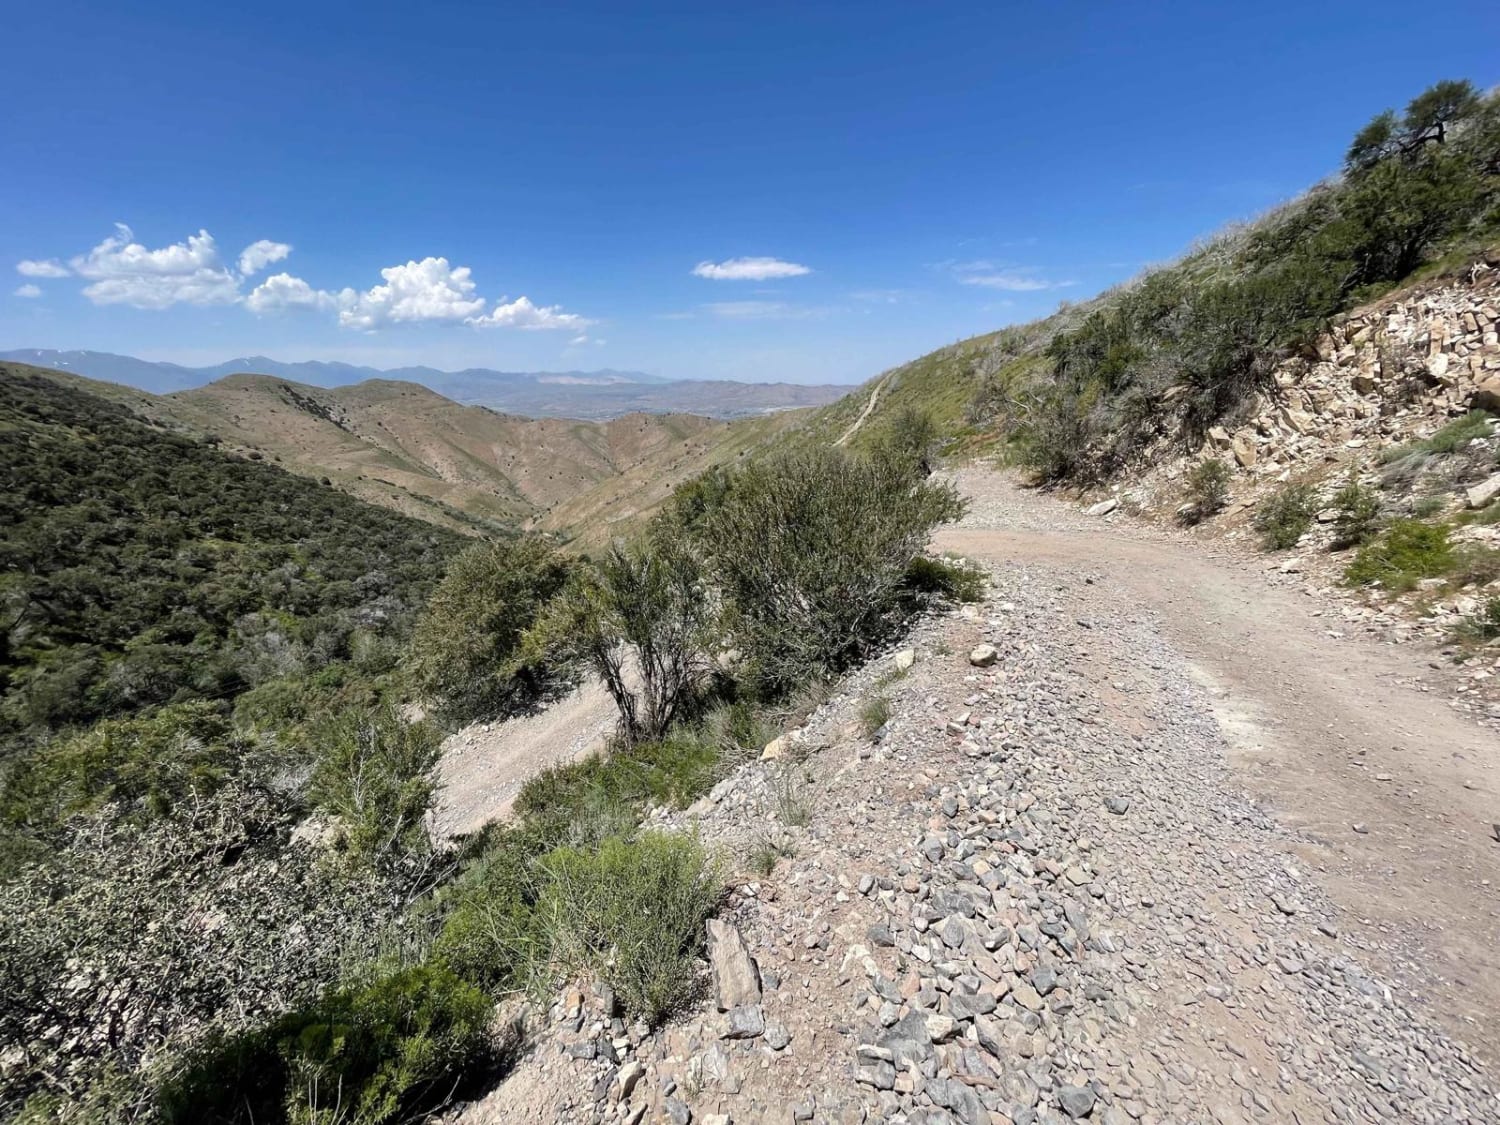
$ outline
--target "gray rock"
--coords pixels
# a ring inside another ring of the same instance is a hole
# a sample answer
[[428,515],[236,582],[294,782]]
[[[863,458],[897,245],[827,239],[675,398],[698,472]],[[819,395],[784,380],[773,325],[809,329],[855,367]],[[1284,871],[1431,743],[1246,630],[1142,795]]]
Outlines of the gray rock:
[[856,1073],[856,1081],[862,1084],[871,1086],[879,1090],[890,1090],[894,1088],[896,1073],[895,1068],[890,1062],[882,1061],[876,1061],[869,1064],[858,1067]]
[[784,1023],[778,1020],[771,1020],[766,1022],[764,1034],[764,1041],[773,1050],[780,1051],[786,1048],[791,1042],[791,1035]]
[[727,1029],[723,1037],[730,1039],[743,1039],[760,1037],[766,1031],[766,1025],[763,1010],[759,1004],[735,1007],[729,1013]]
[[692,1118],[692,1111],[681,1101],[675,1097],[669,1096],[664,1099],[663,1108],[667,1118],[673,1125],[690,1125]]
[[987,1015],[995,1011],[998,1002],[992,994],[985,992],[968,992],[956,989],[949,996],[949,1012],[956,1020],[967,1021],[981,1015]]
[[1079,1119],[1089,1116],[1096,1104],[1096,1094],[1090,1086],[1061,1085],[1058,1089],[1057,1094],[1059,1105],[1072,1119]]
[[990,1114],[973,1090],[957,1078],[944,1079],[932,1079],[925,1084],[925,1091],[935,1104],[952,1111],[964,1125],[987,1125],[991,1120]]
[[740,932],[733,924],[717,919],[708,919],[707,924],[707,949],[715,983],[717,1005],[721,1012],[742,1006],[758,1004],[762,997],[761,981],[755,959],[751,956]]
[[1118,796],[1112,796],[1105,799],[1105,805],[1108,811],[1115,815],[1123,815],[1129,810],[1131,802],[1128,797]]
[[998,651],[994,646],[987,643],[981,643],[973,648],[969,655],[969,663],[976,667],[991,667],[998,661]]

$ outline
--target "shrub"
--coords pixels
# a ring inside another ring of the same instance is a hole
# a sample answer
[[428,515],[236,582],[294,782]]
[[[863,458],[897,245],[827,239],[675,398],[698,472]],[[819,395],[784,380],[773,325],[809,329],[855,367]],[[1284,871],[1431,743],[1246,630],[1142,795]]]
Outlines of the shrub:
[[1206,519],[1222,510],[1227,503],[1232,472],[1227,464],[1220,460],[1212,458],[1197,464],[1187,475],[1185,486],[1185,497],[1191,505],[1191,522],[1197,522]]
[[168,1123],[213,1121],[225,1125],[264,1125],[281,1122],[315,1125],[375,1125],[412,1120],[446,1104],[467,1078],[471,1082],[489,1053],[488,1024],[492,1006],[485,994],[441,966],[420,965],[329,995],[264,1027],[214,1042],[195,1053],[165,1085],[160,1096],[160,1116]]
[[248,1022],[265,1020],[314,997],[347,960],[369,947],[400,901],[399,889],[368,879],[355,880],[319,861],[313,848],[286,844],[301,809],[284,793],[235,779],[211,794],[179,802],[166,816],[132,819],[116,804],[67,821],[53,841],[55,846],[0,885],[0,1041],[24,1048],[20,1056],[8,1056],[6,1081],[0,1088],[0,1116],[10,1107],[10,1098],[33,1090],[77,1092],[111,1073],[134,1074],[143,1062],[189,1046],[206,1033],[235,1031]]
[[382,867],[392,866],[428,851],[429,842],[423,819],[432,802],[441,741],[439,733],[427,722],[408,723],[390,703],[369,711],[345,711],[331,716],[317,727],[313,736],[317,755],[309,787],[309,798],[335,819],[342,848],[355,862]]
[[202,700],[164,708],[145,716],[105,721],[81,732],[56,738],[40,747],[17,765],[5,788],[3,807],[6,820],[41,831],[72,815],[115,802],[134,814],[163,815],[188,795],[206,795],[224,783],[248,747],[232,733],[220,705]]
[[1288,484],[1261,504],[1252,524],[1260,534],[1263,548],[1267,550],[1280,550],[1292,547],[1311,526],[1316,512],[1316,492],[1310,484]]
[[1454,454],[1471,441],[1484,439],[1494,435],[1493,417],[1483,410],[1473,410],[1443,426],[1430,437],[1383,450],[1378,458],[1381,464],[1390,465],[1400,461],[1424,455],[1447,456]]
[[872,456],[890,460],[900,471],[913,473],[925,477],[930,476],[935,467],[937,448],[940,442],[940,434],[930,414],[908,406],[897,410],[883,429],[879,431],[873,444]]
[[548,882],[539,906],[554,955],[563,965],[593,970],[609,983],[629,1014],[653,1023],[688,1000],[696,989],[694,961],[702,943],[703,924],[721,893],[715,871],[696,839],[649,831],[633,841],[607,839],[594,854],[566,847],[549,854],[541,864]]
[[[542,887],[537,863],[550,847],[546,835],[528,828],[502,828],[497,839],[437,896],[445,918],[431,949],[433,959],[449,966],[462,978],[495,995],[531,987],[543,977],[548,958],[547,940],[535,908]],[[630,825],[621,825],[618,830],[628,832]]]
[[1468,543],[1455,548],[1453,565],[1449,582],[1456,586],[1483,586],[1500,579],[1500,550],[1477,543]]
[[547,602],[562,588],[569,569],[548,545],[534,537],[472,546],[456,557],[434,593],[411,638],[407,668],[418,695],[446,720],[464,722],[511,713],[532,705],[560,687],[557,671],[520,644]]
[[953,487],[924,480],[889,459],[858,459],[820,448],[770,457],[739,470],[721,503],[702,517],[695,535],[727,604],[727,623],[736,646],[746,655],[748,677],[763,698],[780,698],[808,681],[841,671],[867,654],[904,616],[902,584],[934,525],[961,514],[962,504]]
[[1379,533],[1381,506],[1379,494],[1375,490],[1361,486],[1357,482],[1351,481],[1336,492],[1333,498],[1335,513],[1333,546],[1339,549],[1366,544]]
[[862,705],[859,714],[859,727],[864,737],[870,738],[889,721],[892,713],[889,699],[883,695],[875,695],[866,699]]
[[1412,520],[1395,520],[1387,529],[1381,538],[1360,549],[1355,559],[1345,570],[1346,581],[1357,586],[1376,584],[1393,592],[1412,590],[1421,579],[1442,576],[1454,566],[1454,554],[1446,527]]
[[803,828],[811,823],[813,808],[806,792],[808,775],[799,763],[792,761],[782,761],[769,778],[777,817],[785,826]]
[[558,659],[586,665],[602,680],[621,713],[621,736],[629,743],[662,737],[675,722],[689,717],[699,703],[711,664],[707,653],[715,618],[713,597],[707,588],[701,566],[682,534],[662,523],[645,542],[626,546],[614,544],[599,563],[581,568],[528,640],[529,650],[553,652]]
[[987,575],[982,567],[963,559],[936,558],[921,553],[911,559],[901,586],[917,602],[934,599],[958,603],[973,603],[982,600],[988,585]]
[[1476,612],[1454,626],[1452,633],[1456,641],[1488,642],[1500,637],[1500,597],[1489,597]]

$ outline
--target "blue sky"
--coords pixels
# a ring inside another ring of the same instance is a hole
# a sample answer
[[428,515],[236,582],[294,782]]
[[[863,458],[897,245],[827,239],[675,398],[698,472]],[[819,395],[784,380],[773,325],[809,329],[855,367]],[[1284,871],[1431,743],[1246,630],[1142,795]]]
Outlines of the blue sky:
[[202,364],[241,355],[520,370],[615,367],[675,376],[850,383],[953,340],[1046,313],[1172,255],[1225,222],[1254,215],[1335,168],[1355,128],[1440,77],[1499,80],[1500,5],[1456,2],[1431,13],[1395,3],[904,3],[608,4],[98,3],[8,5],[0,123],[0,266],[16,270],[0,292],[0,347],[90,348]]

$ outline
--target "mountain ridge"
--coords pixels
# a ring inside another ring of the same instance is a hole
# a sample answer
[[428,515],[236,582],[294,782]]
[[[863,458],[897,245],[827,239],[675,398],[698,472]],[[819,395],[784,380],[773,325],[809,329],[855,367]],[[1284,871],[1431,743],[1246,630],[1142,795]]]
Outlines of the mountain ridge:
[[700,414],[718,418],[742,417],[784,409],[826,405],[851,389],[837,384],[804,385],[781,382],[751,383],[728,380],[674,380],[641,372],[612,369],[529,372],[511,372],[475,367],[452,371],[421,365],[385,369],[332,361],[280,361],[261,355],[234,358],[218,364],[195,367],[105,352],[26,348],[0,352],[0,359],[122,384],[153,394],[168,394],[200,388],[232,375],[253,374],[277,377],[329,390],[374,379],[394,379],[421,384],[455,402],[489,407],[528,417],[555,417],[603,420],[635,412]]

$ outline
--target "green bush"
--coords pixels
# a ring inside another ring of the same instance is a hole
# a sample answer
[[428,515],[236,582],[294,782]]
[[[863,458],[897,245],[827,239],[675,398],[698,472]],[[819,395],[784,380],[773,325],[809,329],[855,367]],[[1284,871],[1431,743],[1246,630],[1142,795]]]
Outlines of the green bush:
[[1197,464],[1187,475],[1184,494],[1191,505],[1191,522],[1199,522],[1221,511],[1227,503],[1232,472],[1227,464],[1214,457]]
[[1449,578],[1451,585],[1462,587],[1473,586],[1483,586],[1500,579],[1500,550],[1477,543],[1468,543],[1455,548],[1452,568]]
[[684,807],[707,791],[732,768],[759,751],[771,733],[756,712],[744,702],[718,704],[693,723],[677,724],[663,738],[631,744],[621,742],[607,755],[554,766],[533,775],[523,785],[515,800],[516,811],[556,841],[596,840],[618,832],[622,823],[631,823],[650,804]]
[[1316,491],[1309,484],[1288,484],[1263,502],[1254,517],[1253,525],[1260,534],[1262,546],[1267,550],[1279,550],[1293,547],[1311,526],[1316,513]]
[[[546,835],[526,828],[513,827],[501,830],[497,839],[439,894],[444,920],[432,947],[432,959],[449,966],[460,978],[480,986],[492,996],[529,989],[544,977],[549,955],[546,936],[535,908],[542,885],[538,862],[550,847]],[[616,830],[629,831],[629,825],[618,825]]]
[[1379,494],[1373,489],[1364,487],[1351,480],[1333,495],[1335,513],[1333,545],[1337,548],[1365,545],[1377,535],[1380,527],[1381,503]]
[[186,796],[208,794],[224,783],[247,748],[232,732],[220,705],[203,700],[163,708],[146,716],[105,721],[83,731],[49,741],[16,765],[2,795],[4,815],[10,823],[42,830],[74,814],[115,802],[132,811],[148,815],[163,815]]
[[532,537],[512,541],[480,544],[463,551],[451,563],[412,635],[407,666],[415,691],[443,718],[457,723],[489,718],[527,708],[563,686],[556,669],[521,643],[547,603],[564,585],[569,567],[546,543]]
[[546,923],[553,955],[561,964],[598,973],[615,991],[627,1013],[653,1023],[689,1000],[697,990],[694,961],[701,948],[704,922],[716,905],[721,889],[713,867],[696,839],[649,831],[631,842],[617,838],[604,841],[595,853],[562,847],[541,861],[548,882],[538,908]]
[[392,704],[365,712],[350,710],[334,714],[315,728],[316,759],[309,786],[310,800],[335,819],[340,846],[357,863],[388,867],[428,851],[429,843],[423,819],[432,802],[442,736],[429,723],[408,723]]
[[1377,584],[1391,592],[1403,592],[1414,588],[1420,580],[1445,575],[1456,563],[1447,527],[1403,519],[1392,522],[1380,539],[1360,549],[1354,561],[1345,569],[1346,582],[1358,586]]
[[973,603],[982,600],[988,585],[988,578],[982,567],[963,559],[937,558],[926,555],[916,555],[909,563],[901,587],[918,603],[935,599],[956,603]]
[[892,713],[889,699],[883,695],[869,696],[862,704],[859,713],[859,728],[864,737],[869,738],[889,721]]
[[488,1025],[493,1004],[483,992],[442,967],[424,965],[402,970],[362,986],[335,991],[313,1005],[282,1017],[266,1027],[217,1041],[194,1053],[162,1089],[159,1112],[167,1123],[213,1122],[225,1125],[376,1125],[409,1121],[448,1102],[455,1091],[482,1071],[490,1050]]
[[746,656],[746,677],[765,699],[781,698],[808,681],[840,672],[869,653],[904,618],[903,583],[935,524],[959,516],[964,506],[952,487],[927,481],[891,459],[858,459],[823,447],[770,457],[739,470],[719,504],[702,515],[693,534],[726,605],[726,622],[734,644]]

